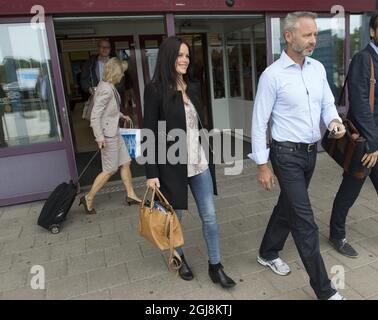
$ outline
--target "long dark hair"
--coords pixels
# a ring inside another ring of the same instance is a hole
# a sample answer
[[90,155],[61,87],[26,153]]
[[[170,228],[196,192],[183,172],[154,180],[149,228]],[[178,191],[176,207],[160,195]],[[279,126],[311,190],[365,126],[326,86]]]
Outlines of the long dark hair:
[[[181,39],[175,36],[172,36],[165,39],[160,45],[157,59],[156,66],[152,80],[152,83],[160,85],[163,92],[166,97],[176,90],[177,82],[178,75],[176,69],[176,61],[178,57],[180,48],[183,43],[188,47],[189,51],[189,56],[191,60],[191,51],[191,50],[189,45]],[[183,79],[187,85],[192,81],[192,72],[191,61],[190,62],[187,71],[187,73],[183,75]]]

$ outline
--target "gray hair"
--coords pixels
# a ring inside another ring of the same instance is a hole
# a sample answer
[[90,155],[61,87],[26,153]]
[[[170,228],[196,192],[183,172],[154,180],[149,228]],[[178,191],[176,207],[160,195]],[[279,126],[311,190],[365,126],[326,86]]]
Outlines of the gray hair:
[[291,32],[295,31],[297,28],[296,24],[297,25],[299,18],[304,18],[302,17],[310,18],[315,20],[318,16],[317,14],[313,12],[297,11],[298,12],[288,13],[284,20],[283,31],[284,34],[286,31]]

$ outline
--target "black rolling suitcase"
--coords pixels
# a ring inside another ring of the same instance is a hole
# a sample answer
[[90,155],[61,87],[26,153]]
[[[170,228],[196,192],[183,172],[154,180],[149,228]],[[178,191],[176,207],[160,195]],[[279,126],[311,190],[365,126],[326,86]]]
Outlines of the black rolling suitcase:
[[[38,221],[38,225],[50,231],[51,233],[56,234],[60,232],[60,225],[65,219],[76,197],[78,189],[78,184],[73,183],[73,180],[68,183],[65,182],[58,185],[54,190],[46,201],[39,216]],[[86,166],[83,170],[78,179],[78,182],[90,165],[99,152],[99,149],[90,160]]]

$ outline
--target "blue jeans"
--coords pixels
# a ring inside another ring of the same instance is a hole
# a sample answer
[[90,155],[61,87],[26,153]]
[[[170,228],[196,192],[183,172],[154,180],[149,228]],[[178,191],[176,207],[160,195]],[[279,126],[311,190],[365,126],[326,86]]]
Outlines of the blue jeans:
[[[220,263],[220,257],[219,236],[218,225],[216,217],[213,194],[213,187],[212,178],[209,169],[195,176],[189,178],[189,185],[195,200],[202,223],[202,232],[207,245],[210,264],[216,264]],[[181,220],[184,210],[175,210],[178,217]],[[183,255],[182,247],[175,248],[180,255]]]

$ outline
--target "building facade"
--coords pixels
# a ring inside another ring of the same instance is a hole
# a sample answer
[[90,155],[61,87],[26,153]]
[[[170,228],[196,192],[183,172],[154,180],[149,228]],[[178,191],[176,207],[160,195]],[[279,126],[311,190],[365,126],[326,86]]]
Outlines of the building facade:
[[[276,0],[190,0],[142,1],[94,0],[89,2],[80,0],[62,1],[40,1],[36,7],[34,1],[16,0],[11,2],[0,0],[0,206],[43,199],[62,181],[77,180],[77,174],[83,162],[92,154],[96,147],[89,125],[81,116],[85,96],[81,90],[78,81],[83,63],[92,55],[97,53],[97,39],[105,38],[109,40],[114,54],[129,61],[125,110],[133,119],[136,127],[140,126],[143,115],[143,90],[153,73],[159,45],[166,36],[178,35],[186,40],[191,47],[195,76],[201,83],[203,103],[207,111],[206,126],[210,128],[229,129],[243,129],[243,139],[248,141],[250,137],[253,103],[259,78],[265,67],[279,57],[284,45],[282,35],[282,21],[287,12],[301,10],[318,12],[319,43],[313,56],[325,65],[329,82],[335,97],[339,96],[351,56],[368,43],[368,25],[369,13],[376,10],[376,0],[341,0],[334,7],[334,1],[294,0],[287,2]],[[344,100],[339,111],[345,110],[348,102]]]

